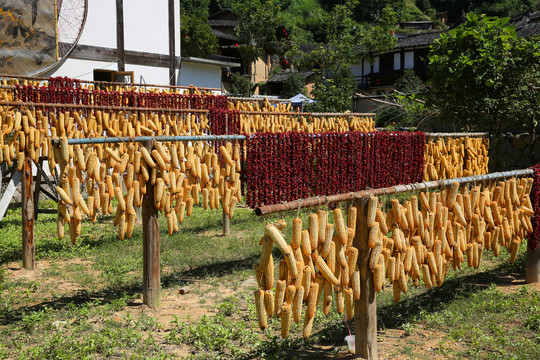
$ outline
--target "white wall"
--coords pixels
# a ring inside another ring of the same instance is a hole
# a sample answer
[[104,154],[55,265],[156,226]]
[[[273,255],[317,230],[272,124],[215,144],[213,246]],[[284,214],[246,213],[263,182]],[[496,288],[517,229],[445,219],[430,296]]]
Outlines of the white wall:
[[78,44],[97,46],[112,48],[116,48],[116,0],[88,0],[88,12],[86,22]]
[[365,59],[363,61],[364,71],[364,75],[367,75],[371,73],[371,65],[369,61]]
[[[124,34],[125,50],[130,50],[163,54],[169,54],[168,5],[168,0],[155,0],[151,1],[139,0],[124,0]],[[79,44],[89,45],[112,48],[116,48],[116,0],[89,0],[88,5],[88,13],[85,26],[80,39]],[[180,0],[175,0],[175,48],[178,57],[180,42],[180,17],[179,12]]]
[[350,70],[355,78],[359,81],[362,75],[362,66],[359,64],[355,64],[350,66]]
[[396,70],[400,70],[401,68],[401,55],[398,51],[398,53],[394,53],[394,65],[393,69]]
[[[44,75],[53,77],[60,76],[65,76],[82,80],[93,80],[93,69],[103,69],[116,71],[117,67],[116,63],[76,59],[68,58],[60,67],[51,72]],[[143,78],[143,83],[169,85],[169,72],[168,68],[164,68],[138,65],[126,64],[126,71],[134,71],[134,83],[141,83],[141,75]]]
[[117,65],[116,63],[86,60],[67,58],[64,63],[57,68],[50,72],[42,76],[49,77],[65,76],[82,80],[93,80],[93,70],[98,69],[117,70]]
[[[155,0],[151,1],[139,0],[124,0],[124,28],[125,50],[130,50],[163,54],[169,55],[168,3],[168,0]],[[175,7],[174,11],[175,19],[175,51],[177,56],[179,56],[180,42],[180,0],[175,0]],[[114,4],[115,0],[108,0]]]
[[379,71],[379,58],[380,60],[379,56],[375,56],[374,59],[373,67],[373,71],[374,73],[378,73]]
[[[125,50],[129,50],[169,55],[168,11],[168,0],[156,0],[152,1],[136,0],[124,0],[124,30]],[[89,0],[88,5],[88,12],[85,26],[78,44],[110,48],[116,48],[116,0]],[[64,63],[44,76],[66,76],[83,80],[93,80],[93,69],[117,70],[119,66],[115,63],[68,58]],[[140,83],[142,75],[145,83],[169,85],[169,72],[168,67],[161,67],[135,65],[127,63],[125,67],[126,71],[134,71],[134,83]],[[176,57],[180,52],[180,25],[179,12],[180,0],[175,0],[175,46]],[[220,82],[217,87],[221,88]],[[194,79],[190,81],[197,83]]]
[[188,62],[182,62],[182,64],[179,75],[177,79],[177,85],[184,86],[189,86],[192,84],[201,87],[206,87],[221,88],[221,67],[216,65],[203,64]]
[[405,69],[413,69],[414,67],[414,52],[412,51],[407,51],[405,52],[404,61],[405,59],[404,64]]

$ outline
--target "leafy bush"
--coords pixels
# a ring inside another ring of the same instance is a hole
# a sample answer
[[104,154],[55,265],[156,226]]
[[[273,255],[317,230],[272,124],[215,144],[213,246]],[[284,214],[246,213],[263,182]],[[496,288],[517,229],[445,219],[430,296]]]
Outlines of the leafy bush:
[[306,94],[307,90],[305,83],[305,79],[302,75],[297,72],[291,72],[287,78],[284,84],[284,89],[283,96],[286,98],[290,98],[300,93]]
[[468,13],[467,22],[443,35],[432,44],[429,55],[431,76],[430,103],[439,108],[444,116],[452,119],[457,124],[469,128],[478,127],[484,130],[502,130],[503,125],[520,126],[530,126],[535,114],[539,114],[538,104],[539,94],[532,91],[529,86],[540,78],[540,42],[517,36],[515,27],[508,26],[509,18],[492,18]]
[[311,93],[318,102],[307,105],[308,111],[317,112],[343,112],[351,109],[352,103],[352,95],[353,95],[357,85],[353,75],[349,69],[341,69],[341,71],[333,76],[333,78],[324,78],[321,73],[316,77],[313,89]]
[[250,97],[252,94],[252,83],[247,75],[242,75],[238,73],[233,73],[230,77],[230,86],[231,86],[230,90],[233,96],[237,96]]

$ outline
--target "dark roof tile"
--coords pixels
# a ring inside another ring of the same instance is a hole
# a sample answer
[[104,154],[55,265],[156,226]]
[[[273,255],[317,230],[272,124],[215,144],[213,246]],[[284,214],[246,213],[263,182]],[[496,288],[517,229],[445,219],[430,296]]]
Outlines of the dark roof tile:
[[441,33],[446,31],[439,31],[435,32],[430,32],[411,35],[397,39],[397,48],[403,48],[423,46],[428,46],[436,39],[440,37]]
[[211,27],[234,27],[238,24],[238,20],[224,19],[210,19],[209,18],[208,23]]
[[[278,74],[274,74],[272,77],[267,80],[267,82],[272,83],[280,83],[286,81],[288,77],[291,73],[290,71],[286,71]],[[307,71],[305,72],[297,72],[301,75],[305,78],[306,78],[314,74],[314,72]]]
[[212,29],[212,31],[217,38],[228,40],[236,41],[237,39],[234,35],[228,34],[224,32],[214,29]]

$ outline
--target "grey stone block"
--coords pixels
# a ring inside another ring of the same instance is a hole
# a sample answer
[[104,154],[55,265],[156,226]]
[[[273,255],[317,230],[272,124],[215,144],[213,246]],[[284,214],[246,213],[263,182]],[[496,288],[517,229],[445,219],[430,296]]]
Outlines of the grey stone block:
[[519,136],[515,136],[512,142],[512,145],[517,148],[521,150],[523,150],[527,147],[527,143]]

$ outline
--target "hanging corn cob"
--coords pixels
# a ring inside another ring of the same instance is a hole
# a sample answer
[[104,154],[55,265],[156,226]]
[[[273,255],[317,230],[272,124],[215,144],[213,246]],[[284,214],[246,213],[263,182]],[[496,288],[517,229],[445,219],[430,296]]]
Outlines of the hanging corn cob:
[[[526,235],[532,232],[531,216],[534,214],[529,196],[532,188],[532,179],[522,178],[475,186],[470,189],[466,186],[459,187],[458,183],[454,183],[451,188],[436,192],[419,194],[420,208],[415,195],[402,206],[396,199],[392,199],[392,208],[387,211],[391,216],[386,215],[379,201],[373,226],[376,232],[371,251],[370,266],[377,292],[384,287],[385,277],[392,283],[395,301],[399,301],[401,292],[406,293],[410,278],[416,287],[421,279],[428,288],[441,285],[450,268],[460,269],[465,259],[470,267],[478,268],[484,250],[492,250],[497,257],[500,247],[505,247],[511,255],[510,262],[515,260],[518,249]],[[379,223],[386,224],[383,231]],[[370,215],[375,211],[370,209]]]
[[480,175],[488,173],[488,163],[489,159],[488,155],[489,141],[487,137],[450,137],[446,138],[430,138],[426,144],[425,157],[425,170],[424,181],[447,179],[475,175]]
[[[351,320],[354,314],[353,300],[359,298],[360,276],[356,263],[359,251],[346,241],[353,230],[346,226],[340,209],[336,209],[333,216],[335,224],[329,223],[327,211],[319,211],[310,215],[310,222],[303,224],[309,229],[302,229],[303,222],[298,218],[293,219],[292,234],[290,244],[285,240],[284,232],[285,224],[282,220],[275,225],[271,224],[265,225],[265,234],[261,240],[262,249],[260,261],[255,267],[255,273],[260,289],[255,292],[256,307],[260,328],[264,330],[268,324],[267,317],[272,315],[281,317],[281,333],[283,338],[288,335],[292,317],[295,323],[300,323],[302,303],[306,304],[303,334],[305,338],[309,337],[320,294],[323,294],[323,313],[327,315],[332,307],[334,293],[336,297],[336,308],[339,313],[345,312]],[[264,292],[271,294],[274,287],[274,266],[271,253],[274,244],[283,254],[285,260],[279,264],[279,279],[276,284],[271,307],[267,306],[265,312],[261,299]],[[354,223],[355,211],[349,211],[348,224]],[[339,228],[339,234],[334,236],[334,228]],[[345,236],[344,242],[339,236]]]

